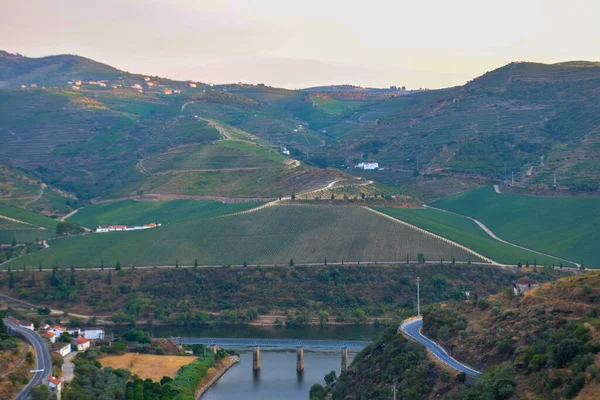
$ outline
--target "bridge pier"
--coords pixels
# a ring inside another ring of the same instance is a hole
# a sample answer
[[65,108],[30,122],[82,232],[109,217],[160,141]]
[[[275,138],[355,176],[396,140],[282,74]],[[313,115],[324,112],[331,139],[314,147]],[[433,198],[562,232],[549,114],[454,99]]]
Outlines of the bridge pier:
[[304,354],[303,347],[298,347],[297,352],[297,371],[299,371],[299,372],[304,370]]
[[216,344],[213,344],[211,347],[211,352],[214,354],[218,353],[217,352],[217,348]]
[[260,346],[256,346],[253,350],[253,370],[255,371],[260,370]]
[[341,351],[341,371],[342,373],[348,370],[348,349],[347,347],[343,347]]

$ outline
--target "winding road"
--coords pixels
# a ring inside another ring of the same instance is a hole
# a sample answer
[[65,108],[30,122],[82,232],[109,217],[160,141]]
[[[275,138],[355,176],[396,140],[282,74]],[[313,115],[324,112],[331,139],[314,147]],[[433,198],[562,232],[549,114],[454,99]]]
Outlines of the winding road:
[[400,328],[404,334],[425,346],[437,358],[445,364],[452,368],[465,373],[470,376],[475,377],[481,375],[481,372],[475,370],[459,362],[450,356],[443,348],[433,341],[422,334],[421,331],[423,323],[422,317],[421,317],[403,322]]
[[29,342],[33,345],[36,351],[36,371],[33,377],[20,393],[15,398],[15,400],[24,400],[30,398],[30,389],[42,383],[51,373],[52,362],[50,353],[44,340],[36,333],[16,325],[5,319],[5,324],[14,331],[18,332]]

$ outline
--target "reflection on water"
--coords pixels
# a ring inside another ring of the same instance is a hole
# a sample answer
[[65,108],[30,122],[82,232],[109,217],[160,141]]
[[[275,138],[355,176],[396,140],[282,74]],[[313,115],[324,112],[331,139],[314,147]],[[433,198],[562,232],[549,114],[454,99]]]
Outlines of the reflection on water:
[[[341,354],[339,349],[304,349],[305,368],[303,372],[296,372],[296,349],[280,350],[261,348],[261,370],[254,372],[252,368],[252,349],[241,349],[241,361],[233,367],[202,396],[202,400],[257,399],[263,399],[308,400],[309,391],[311,386],[316,383],[324,384],[324,375],[334,369],[339,376],[341,365]],[[350,352],[349,356],[350,360],[355,356],[356,352]]]
[[[202,396],[202,400],[264,399],[307,400],[311,386],[317,383],[324,385],[324,375],[334,369],[338,376],[341,368],[341,349],[326,349],[304,348],[304,357],[305,369],[300,373],[296,371],[297,349],[278,349],[261,347],[261,371],[254,372],[252,368],[252,348],[235,348],[241,352],[241,361],[233,367]],[[291,329],[240,325],[207,325],[195,327],[152,327],[151,332],[153,337],[210,337],[233,338],[279,338],[302,339],[356,340],[372,340],[382,331],[383,327],[365,326],[332,326],[328,327],[308,326]],[[349,349],[349,363],[357,353],[357,349]],[[130,328],[114,328],[116,333]]]

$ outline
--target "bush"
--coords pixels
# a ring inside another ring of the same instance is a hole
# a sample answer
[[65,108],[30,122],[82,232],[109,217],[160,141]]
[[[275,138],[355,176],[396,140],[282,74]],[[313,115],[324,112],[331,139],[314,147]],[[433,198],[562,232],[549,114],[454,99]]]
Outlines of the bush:
[[489,303],[484,299],[480,299],[477,304],[477,305],[480,310],[484,310],[488,308],[489,307]]

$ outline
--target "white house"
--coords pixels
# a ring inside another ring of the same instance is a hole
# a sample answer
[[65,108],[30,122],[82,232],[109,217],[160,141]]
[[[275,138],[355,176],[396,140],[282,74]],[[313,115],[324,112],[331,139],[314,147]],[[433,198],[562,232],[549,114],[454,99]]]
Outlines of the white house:
[[74,339],[72,344],[76,351],[84,351],[90,347],[90,341],[84,337],[80,337],[76,339]]
[[137,84],[135,84],[131,86],[133,89],[142,90],[142,86],[141,85],[136,83]]
[[281,151],[282,154],[290,156],[288,155],[290,155],[290,151],[285,147],[283,147]]
[[67,343],[59,342],[55,342],[57,343],[53,343],[51,347],[52,351],[58,354],[63,357],[67,356],[71,351],[71,344]]
[[100,329],[93,329],[89,330],[81,331],[81,335],[87,339],[92,340],[103,340],[105,335],[104,331]]
[[365,170],[374,170],[379,168],[379,164],[376,162],[362,162],[358,164],[357,164],[355,168],[359,168]]
[[188,82],[189,86],[189,87],[194,88],[198,87],[197,86],[196,83],[192,82]]
[[49,377],[51,378],[48,378],[48,385],[50,389],[53,393],[56,393],[56,397],[59,398],[62,390],[62,380],[58,378],[53,377]]
[[161,224],[150,223],[145,225],[139,226],[112,225],[106,226],[99,226],[96,230],[96,232],[108,232],[123,231],[127,231],[147,229],[155,228],[156,227],[161,226]]

